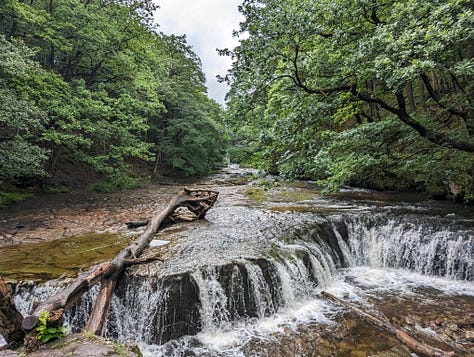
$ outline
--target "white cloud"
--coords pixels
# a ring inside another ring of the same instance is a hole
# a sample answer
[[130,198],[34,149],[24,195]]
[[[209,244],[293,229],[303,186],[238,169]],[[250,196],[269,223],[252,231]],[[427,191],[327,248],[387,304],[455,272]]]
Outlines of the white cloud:
[[242,18],[237,9],[242,0],[154,0],[160,7],[155,14],[156,22],[160,25],[159,30],[167,34],[187,35],[188,43],[192,46],[194,51],[201,59],[204,73],[206,74],[209,96],[223,105],[225,94],[228,89],[226,85],[217,83],[216,75],[224,75],[231,66],[231,58],[218,56],[216,48],[234,48],[238,43],[238,39],[232,37],[232,31],[237,29]]

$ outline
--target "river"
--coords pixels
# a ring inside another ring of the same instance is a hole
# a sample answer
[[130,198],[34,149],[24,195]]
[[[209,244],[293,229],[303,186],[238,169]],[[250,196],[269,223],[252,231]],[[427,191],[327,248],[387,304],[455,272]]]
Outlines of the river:
[[[111,338],[138,343],[145,356],[362,356],[411,356],[406,348],[388,333],[375,328],[321,297],[320,292],[324,290],[364,310],[387,320],[434,346],[466,355],[474,353],[474,213],[471,209],[444,202],[427,201],[425,197],[413,194],[385,193],[348,189],[334,195],[321,195],[313,182],[275,183],[271,185],[254,177],[252,172],[232,167],[203,181],[170,181],[157,183],[144,188],[110,195],[70,194],[52,195],[18,205],[2,213],[0,273],[22,283],[14,283],[16,304],[25,312],[38,300],[58,289],[64,284],[64,275],[72,276],[88,265],[111,256],[140,231],[128,232],[123,229],[124,221],[146,219],[162,207],[184,185],[211,188],[220,191],[219,201],[203,221],[172,226],[160,232],[146,254],[159,254],[165,261],[138,266],[129,270],[117,287],[107,322],[107,335]],[[87,294],[68,314],[67,321],[74,328],[80,328],[89,314],[96,290]],[[33,268],[27,269],[11,262],[25,262],[25,255],[30,254]],[[21,251],[35,246],[34,253]],[[74,267],[66,266],[72,259]]]

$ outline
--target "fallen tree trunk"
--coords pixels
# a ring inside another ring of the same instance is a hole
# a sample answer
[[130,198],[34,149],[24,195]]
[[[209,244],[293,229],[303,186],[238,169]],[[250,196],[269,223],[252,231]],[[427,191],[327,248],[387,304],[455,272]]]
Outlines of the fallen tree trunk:
[[111,299],[117,283],[118,276],[116,277],[114,276],[102,281],[100,290],[97,297],[92,311],[89,319],[85,327],[85,330],[90,331],[97,335],[103,335],[104,331],[105,322],[107,317],[107,313],[109,308]]
[[143,221],[133,221],[125,222],[127,228],[132,229],[138,228],[141,227],[148,225],[149,221],[150,220],[147,220]]
[[[97,265],[77,278],[66,288],[42,302],[36,307],[32,313],[23,319],[22,326],[25,330],[31,330],[37,325],[40,314],[44,311],[51,315],[56,315],[69,307],[94,285],[101,281],[102,285],[101,290],[86,328],[97,334],[101,334],[109,305],[117,280],[124,269],[135,261],[140,262],[138,258],[154,237],[160,227],[166,224],[182,221],[188,221],[192,214],[193,220],[202,219],[218,198],[218,192],[207,190],[194,190],[185,188],[169,203],[165,210],[154,216],[149,223],[145,231],[131,244],[117,254],[113,260]],[[192,213],[185,213],[177,209],[184,206]],[[28,335],[35,334],[32,330]]]
[[346,308],[366,321],[394,335],[411,350],[420,356],[429,357],[441,357],[454,356],[454,352],[446,352],[428,345],[416,339],[408,334],[404,331],[396,327],[392,324],[366,312],[336,297],[329,293],[322,291],[321,296],[337,304]]
[[13,299],[9,292],[8,288],[4,280],[0,278],[0,333],[4,338],[7,343],[11,346],[15,344],[20,344],[23,340],[25,334],[21,327],[22,317],[21,313],[17,310]]

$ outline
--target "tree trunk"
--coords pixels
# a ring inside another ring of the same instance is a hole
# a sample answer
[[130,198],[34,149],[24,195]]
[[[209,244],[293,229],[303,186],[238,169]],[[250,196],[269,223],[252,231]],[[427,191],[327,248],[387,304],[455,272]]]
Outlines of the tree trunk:
[[0,278],[0,333],[4,338],[6,342],[10,345],[16,344],[20,344],[23,339],[25,334],[21,327],[21,323],[23,318],[16,308],[14,301],[12,297],[9,292],[8,288],[4,280]]
[[415,107],[416,107],[414,95],[413,90],[413,86],[411,82],[407,82],[406,85],[406,92],[408,104],[408,113],[412,113],[415,112]]
[[[192,214],[193,220],[202,219],[216,201],[219,192],[206,190],[193,190],[185,188],[169,203],[166,209],[152,218],[145,231],[130,245],[118,253],[113,260],[98,265],[81,275],[68,287],[40,303],[31,314],[23,319],[22,325],[25,330],[31,330],[35,327],[42,312],[46,311],[51,315],[61,313],[79,299],[83,293],[99,282],[103,282],[102,287],[87,326],[92,329],[94,333],[101,333],[105,321],[108,308],[116,282],[122,272],[128,265],[132,264],[148,245],[162,225],[182,221],[188,221]],[[176,211],[179,207],[187,207],[192,213]],[[34,331],[30,331],[27,335],[34,334]]]
[[422,79],[420,77],[419,84],[421,100],[421,103],[422,107],[425,112],[427,111],[427,97],[425,91],[425,85]]
[[381,319],[366,312],[365,312],[349,303],[339,299],[331,294],[324,291],[322,291],[321,296],[332,302],[349,309],[352,312],[366,321],[394,335],[411,350],[420,356],[431,357],[442,357],[453,356],[454,352],[446,352],[427,345],[422,342],[417,340],[402,330],[396,327],[389,322]]
[[90,317],[84,329],[92,332],[97,335],[103,336],[105,323],[107,316],[108,308],[109,308],[111,299],[117,283],[117,278],[113,277],[107,279],[101,283],[101,288],[97,297]]

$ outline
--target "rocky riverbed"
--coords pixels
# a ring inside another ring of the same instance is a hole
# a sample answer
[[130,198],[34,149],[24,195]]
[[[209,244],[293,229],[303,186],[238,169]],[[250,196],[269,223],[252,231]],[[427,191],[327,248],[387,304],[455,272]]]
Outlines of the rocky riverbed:
[[[0,274],[12,280],[31,280],[44,281],[64,275],[73,276],[91,264],[111,257],[140,231],[128,231],[125,226],[125,221],[146,219],[163,208],[183,185],[220,190],[219,201],[204,221],[170,227],[158,234],[156,244],[144,254],[160,254],[164,261],[132,268],[118,288],[111,309],[108,333],[110,338],[137,343],[147,356],[265,356],[269,355],[308,356],[408,356],[409,352],[399,341],[320,297],[319,292],[325,290],[367,311],[382,315],[389,321],[434,346],[463,355],[474,354],[474,290],[473,281],[474,214],[471,210],[448,203],[428,202],[417,195],[350,190],[331,196],[322,196],[313,182],[269,183],[253,179],[251,172],[235,168],[201,181],[159,182],[140,189],[107,195],[83,193],[47,195],[17,205],[1,212],[0,245]],[[16,284],[16,302],[26,310],[50,288],[39,291],[35,284]],[[73,326],[80,326],[94,297],[91,293],[84,298],[81,306],[76,306],[69,320]]]

